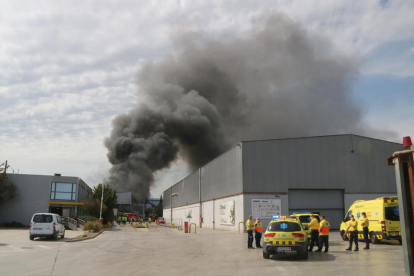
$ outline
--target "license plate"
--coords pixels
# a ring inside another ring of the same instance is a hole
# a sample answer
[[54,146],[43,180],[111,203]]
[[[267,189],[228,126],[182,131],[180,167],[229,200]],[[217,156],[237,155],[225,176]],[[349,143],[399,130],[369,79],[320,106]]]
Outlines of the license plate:
[[291,251],[291,247],[279,247],[278,246],[277,251]]
[[33,230],[42,230],[42,228],[33,228]]
[[389,232],[389,235],[392,236],[398,236],[399,233],[397,232]]

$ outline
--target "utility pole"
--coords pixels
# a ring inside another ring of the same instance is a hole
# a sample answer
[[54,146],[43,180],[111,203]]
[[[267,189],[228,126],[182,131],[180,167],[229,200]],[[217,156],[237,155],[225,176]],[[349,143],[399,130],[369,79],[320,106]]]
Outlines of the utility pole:
[[5,162],[4,174],[6,174],[7,170],[7,159]]
[[102,225],[102,209],[103,199],[104,191],[104,187],[105,177],[104,180],[102,184],[102,191],[101,200],[100,213],[100,217],[99,219],[101,222]]

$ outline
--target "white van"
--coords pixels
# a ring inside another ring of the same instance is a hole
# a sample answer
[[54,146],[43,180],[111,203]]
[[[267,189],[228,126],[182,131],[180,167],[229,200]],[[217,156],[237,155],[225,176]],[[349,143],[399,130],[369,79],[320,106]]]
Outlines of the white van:
[[36,237],[53,237],[56,241],[60,235],[63,239],[65,234],[65,228],[62,221],[60,216],[56,214],[48,213],[38,213],[34,214],[30,223],[30,229],[29,236],[31,241]]

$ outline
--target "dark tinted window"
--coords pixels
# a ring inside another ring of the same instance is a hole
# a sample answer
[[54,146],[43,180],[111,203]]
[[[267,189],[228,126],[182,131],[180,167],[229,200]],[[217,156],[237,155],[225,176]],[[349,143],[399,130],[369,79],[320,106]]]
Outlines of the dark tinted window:
[[[299,219],[301,223],[309,223],[311,221],[311,217],[309,216],[300,216]],[[315,216],[318,222],[320,222],[320,220],[319,216]]]
[[270,223],[268,227],[268,231],[288,232],[301,231],[302,229],[300,224],[291,222],[282,221],[280,222],[276,222]]
[[400,221],[399,208],[398,206],[394,207],[385,207],[385,218],[386,220],[395,221]]
[[39,223],[49,223],[53,222],[53,217],[50,215],[35,215],[33,219],[34,222]]

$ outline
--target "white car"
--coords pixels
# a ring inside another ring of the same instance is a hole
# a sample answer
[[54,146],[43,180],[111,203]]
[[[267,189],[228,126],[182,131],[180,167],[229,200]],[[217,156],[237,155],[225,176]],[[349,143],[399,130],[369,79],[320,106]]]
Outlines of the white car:
[[30,228],[29,237],[31,241],[36,237],[53,237],[56,241],[60,237],[64,238],[65,232],[65,226],[64,226],[60,216],[56,214],[48,213],[38,213],[34,214],[30,223]]

